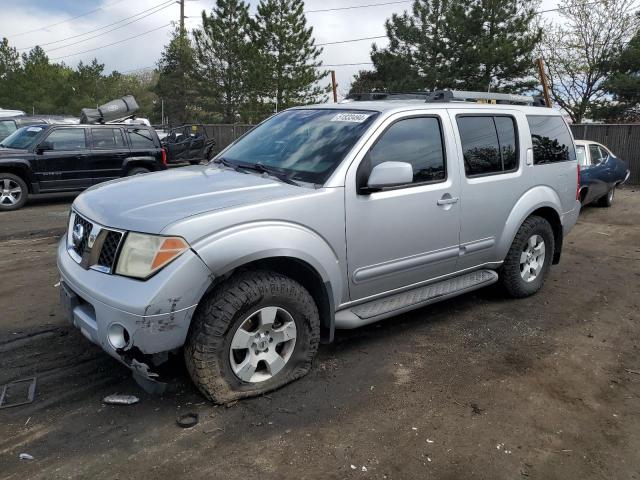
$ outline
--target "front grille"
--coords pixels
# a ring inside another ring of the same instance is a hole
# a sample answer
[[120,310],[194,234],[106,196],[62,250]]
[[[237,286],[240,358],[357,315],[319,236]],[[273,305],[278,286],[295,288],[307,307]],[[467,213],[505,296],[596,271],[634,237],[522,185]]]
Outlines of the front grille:
[[77,226],[82,226],[82,234],[80,235],[79,242],[74,242],[73,247],[77,254],[81,257],[88,252],[88,241],[93,227],[92,223],[78,215],[76,215],[75,220],[71,234],[72,236],[76,230]]
[[119,245],[123,235],[119,232],[109,230],[103,242],[98,261],[98,265],[106,267],[112,270],[115,266],[115,260]]
[[71,257],[85,269],[92,269],[107,273],[111,273],[115,268],[119,247],[124,235],[124,232],[106,228],[94,223],[75,212],[72,212],[67,239],[67,249]]

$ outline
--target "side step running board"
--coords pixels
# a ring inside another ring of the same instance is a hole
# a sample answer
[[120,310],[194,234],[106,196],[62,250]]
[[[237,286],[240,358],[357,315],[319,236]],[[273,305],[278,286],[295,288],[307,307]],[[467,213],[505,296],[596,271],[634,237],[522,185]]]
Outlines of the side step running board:
[[376,300],[336,312],[335,320],[337,328],[349,329],[355,328],[429,304],[486,286],[496,282],[499,274],[492,270],[479,270],[462,275]]

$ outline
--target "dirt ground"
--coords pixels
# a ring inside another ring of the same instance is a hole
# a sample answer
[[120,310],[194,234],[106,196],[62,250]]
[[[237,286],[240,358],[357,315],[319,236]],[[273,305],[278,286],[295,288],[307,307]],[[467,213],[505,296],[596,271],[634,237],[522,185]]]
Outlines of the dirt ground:
[[[71,196],[41,200],[20,211],[0,215],[0,384],[36,374],[39,380],[34,404],[0,411],[0,477],[7,479],[107,478],[274,479],[345,479],[350,478],[393,479],[640,479],[640,189],[620,189],[612,209],[585,208],[567,240],[561,263],[554,267],[542,292],[526,300],[506,300],[491,288],[428,307],[356,331],[339,332],[335,344],[321,347],[314,369],[306,378],[266,396],[219,408],[206,403],[191,385],[180,364],[176,365],[177,383],[161,397],[148,396],[137,387],[127,370],[91,344],[66,322],[57,303],[55,246],[65,227]],[[139,395],[141,403],[131,406],[104,406],[102,397],[116,392]],[[191,430],[178,428],[175,417],[186,412],[199,412],[201,422]],[[21,453],[30,453],[35,460],[18,460]]]

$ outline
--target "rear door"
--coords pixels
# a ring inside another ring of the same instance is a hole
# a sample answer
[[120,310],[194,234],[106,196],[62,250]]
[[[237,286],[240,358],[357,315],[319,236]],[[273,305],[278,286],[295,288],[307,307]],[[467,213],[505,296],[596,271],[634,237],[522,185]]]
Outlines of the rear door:
[[506,221],[515,204],[532,185],[532,179],[525,162],[527,145],[527,139],[524,135],[528,132],[525,116],[519,110],[465,109],[450,109],[451,122],[456,126],[457,155],[462,159],[461,170],[461,220],[459,269],[466,269],[498,261],[497,245],[505,226]]
[[609,188],[608,184],[610,173],[607,168],[606,159],[607,161],[608,154],[596,144],[590,143],[588,147],[591,165],[589,169],[591,181],[591,187],[592,191],[589,196],[594,199],[598,198],[607,193]]
[[115,127],[94,127],[90,129],[91,133],[91,162],[93,170],[93,182],[94,184],[120,177],[123,171],[122,167],[124,162],[130,153],[129,147],[125,142],[124,136],[121,128]]
[[75,190],[87,188],[92,184],[92,169],[89,159],[90,149],[89,151],[86,128],[80,127],[54,127],[40,143],[46,142],[51,146],[51,150],[46,150],[39,154],[34,155],[34,173],[40,184],[41,191],[56,190]]

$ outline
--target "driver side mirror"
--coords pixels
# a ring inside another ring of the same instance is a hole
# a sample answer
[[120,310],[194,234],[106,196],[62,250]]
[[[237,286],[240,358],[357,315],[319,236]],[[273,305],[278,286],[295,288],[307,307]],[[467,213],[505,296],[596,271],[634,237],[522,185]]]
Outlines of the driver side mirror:
[[366,190],[372,191],[379,190],[386,187],[392,187],[407,184],[413,182],[413,169],[412,165],[406,162],[387,161],[376,165],[372,170],[367,181],[367,185]]
[[50,151],[54,149],[52,144],[51,143],[47,141],[42,141],[44,142],[40,143],[36,149],[36,154],[41,154],[45,151]]

